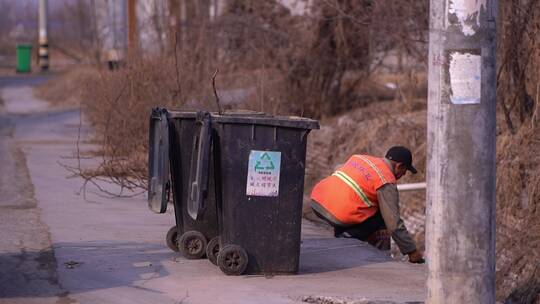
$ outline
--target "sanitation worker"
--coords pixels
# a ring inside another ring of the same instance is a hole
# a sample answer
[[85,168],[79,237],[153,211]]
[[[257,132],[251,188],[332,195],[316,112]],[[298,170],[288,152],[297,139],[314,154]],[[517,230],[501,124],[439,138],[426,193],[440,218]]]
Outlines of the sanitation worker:
[[311,194],[311,207],[316,215],[334,227],[335,236],[354,238],[364,241],[370,241],[380,230],[386,229],[397,245],[402,253],[408,255],[410,263],[424,263],[423,253],[419,251],[400,216],[399,207],[399,198],[396,181],[405,175],[408,170],[416,175],[417,171],[412,164],[412,155],[409,149],[401,146],[394,146],[387,151],[386,156],[382,158],[366,155],[353,155],[330,176],[320,181],[314,188]]

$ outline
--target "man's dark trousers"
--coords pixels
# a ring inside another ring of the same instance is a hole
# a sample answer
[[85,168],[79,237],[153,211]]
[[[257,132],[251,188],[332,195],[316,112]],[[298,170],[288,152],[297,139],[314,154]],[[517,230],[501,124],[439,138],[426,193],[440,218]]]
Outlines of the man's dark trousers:
[[379,211],[361,223],[354,225],[345,227],[339,226],[331,222],[318,212],[312,209],[315,214],[320,218],[334,227],[334,237],[350,237],[358,239],[363,241],[367,241],[368,237],[375,232],[382,229],[386,229],[386,227],[380,211]]

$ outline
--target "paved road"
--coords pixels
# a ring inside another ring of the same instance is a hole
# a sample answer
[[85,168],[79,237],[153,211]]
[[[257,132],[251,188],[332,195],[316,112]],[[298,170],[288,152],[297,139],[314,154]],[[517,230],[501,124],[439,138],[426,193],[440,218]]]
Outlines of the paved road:
[[[17,115],[8,115],[5,111],[5,107],[0,103],[0,303],[73,303],[58,281],[57,267],[48,226],[42,221],[42,213],[35,198],[34,190],[26,164],[26,159],[20,145],[14,138],[15,123],[24,117]],[[42,82],[47,78],[41,77],[24,78],[16,77],[0,77],[0,90],[4,87],[9,87],[11,92],[17,92],[23,84],[37,84]],[[31,90],[26,88],[23,93],[31,94]]]
[[[148,210],[143,197],[124,199],[111,199],[100,196],[98,190],[88,187],[85,198],[78,192],[83,182],[77,178],[67,178],[68,173],[61,165],[75,165],[70,157],[73,153],[78,132],[79,109],[51,108],[45,103],[32,97],[30,86],[40,81],[18,79],[0,79],[1,92],[4,104],[0,121],[0,246],[0,303],[382,303],[388,301],[399,303],[421,301],[425,295],[425,266],[393,261],[390,257],[359,241],[332,238],[327,230],[307,222],[303,222],[300,274],[292,276],[250,276],[228,277],[206,260],[186,260],[168,249],[164,243],[165,233],[174,221],[172,214],[156,215]],[[83,127],[83,139],[91,131]],[[94,147],[81,145],[86,151]]]

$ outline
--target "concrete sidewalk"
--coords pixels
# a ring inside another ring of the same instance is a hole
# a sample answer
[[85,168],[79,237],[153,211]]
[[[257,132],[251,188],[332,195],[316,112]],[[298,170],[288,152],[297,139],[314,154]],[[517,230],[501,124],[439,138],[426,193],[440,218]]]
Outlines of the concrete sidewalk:
[[[187,260],[167,248],[164,240],[166,232],[175,223],[171,208],[166,215],[157,215],[148,210],[144,196],[118,199],[104,198],[92,185],[87,186],[86,199],[78,193],[83,182],[80,178],[66,178],[70,174],[61,165],[75,165],[75,160],[69,157],[73,155],[79,127],[79,109],[50,109],[39,100],[29,97],[31,86],[2,87],[5,108],[13,112],[11,119],[15,126],[14,138],[24,151],[37,205],[41,210],[41,219],[49,228],[60,286],[69,293],[69,298],[82,303],[337,303],[368,303],[372,301],[411,302],[424,300],[425,294],[425,266],[394,261],[386,254],[356,240],[336,239],[326,230],[309,222],[303,221],[300,269],[299,275],[266,277],[262,276],[227,277],[216,267],[206,260]],[[24,295],[14,294],[12,300],[19,298],[23,304]],[[24,107],[19,99],[20,95],[24,97]],[[83,127],[83,136],[90,132]],[[83,150],[94,148],[82,145]]]

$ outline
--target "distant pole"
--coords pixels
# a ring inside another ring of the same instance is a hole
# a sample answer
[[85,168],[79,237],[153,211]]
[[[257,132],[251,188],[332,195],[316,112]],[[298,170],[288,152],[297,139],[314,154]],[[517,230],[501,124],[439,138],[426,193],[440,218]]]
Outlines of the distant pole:
[[189,27],[188,21],[187,23],[188,17],[187,19],[188,13],[188,5],[185,0],[180,2],[180,45],[184,47],[184,44],[187,40],[187,36],[188,32],[193,30]]
[[133,56],[138,50],[138,45],[137,24],[137,17],[136,8],[137,0],[128,0],[128,55]]
[[38,51],[39,59],[39,64],[41,71],[46,72],[49,68],[49,52],[48,35],[47,12],[47,0],[39,0],[39,16],[38,14],[39,22],[38,39],[39,47]]
[[428,288],[427,303],[495,303],[495,209],[496,83],[496,28],[497,0],[431,0],[430,11],[428,118],[427,185],[427,212],[426,237],[428,272]]

